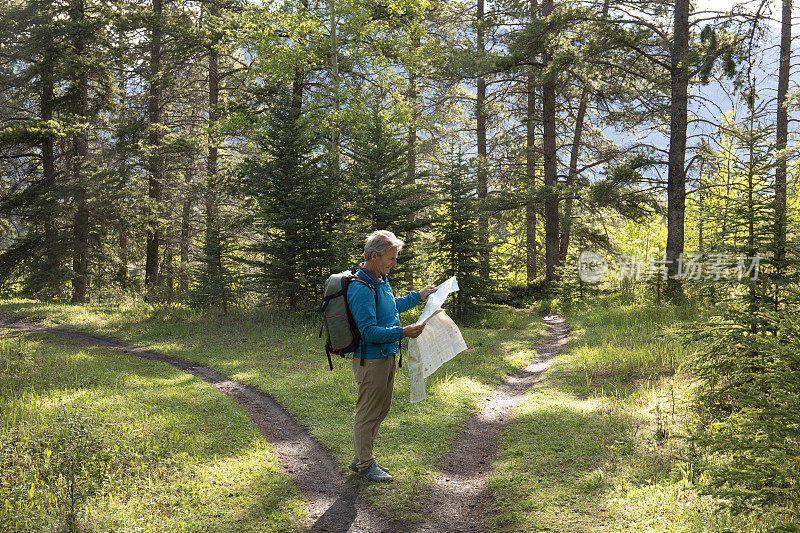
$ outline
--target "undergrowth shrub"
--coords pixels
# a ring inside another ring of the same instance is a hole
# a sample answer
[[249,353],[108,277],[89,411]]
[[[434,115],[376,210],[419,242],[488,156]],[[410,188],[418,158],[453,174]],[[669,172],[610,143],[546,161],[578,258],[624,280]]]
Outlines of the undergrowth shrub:
[[700,452],[691,460],[697,471],[701,493],[713,495],[734,513],[757,516],[770,512],[785,516],[791,522],[800,521],[800,414],[797,401],[800,396],[800,320],[796,314],[775,312],[763,309],[754,314],[746,310],[730,311],[693,329],[689,334],[699,349],[694,367],[699,383],[695,399],[696,420],[689,441]]
[[95,422],[77,413],[59,415],[45,430],[33,431],[29,427],[22,425],[0,435],[0,469],[3,473],[0,483],[0,501],[2,505],[0,524],[4,531],[48,530],[54,527],[68,531],[78,531],[85,502],[101,490],[108,479],[108,474],[115,456],[112,450],[94,427]]

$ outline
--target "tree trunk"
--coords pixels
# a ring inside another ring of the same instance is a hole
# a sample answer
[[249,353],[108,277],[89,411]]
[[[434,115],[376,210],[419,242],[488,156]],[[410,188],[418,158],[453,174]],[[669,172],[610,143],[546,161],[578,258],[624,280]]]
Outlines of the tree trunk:
[[530,202],[525,208],[526,247],[526,273],[527,281],[533,281],[538,274],[538,264],[537,259],[538,247],[536,239],[536,213],[535,208]]
[[[85,126],[73,135],[72,177],[74,184],[74,193],[75,211],[73,223],[73,262],[72,303],[82,303],[86,301],[88,282],[89,213],[87,201],[86,179],[84,175],[89,153],[88,136],[87,128]],[[84,120],[88,120],[88,76],[86,66],[80,65],[73,79],[75,102],[74,114]],[[81,23],[85,20],[85,5],[83,0],[76,0],[72,10],[71,17],[74,22]],[[74,45],[76,57],[81,58],[86,52],[86,45],[83,33],[79,32]]]
[[[286,296],[288,300],[289,306],[292,311],[296,310],[300,299],[298,278],[298,274],[295,262],[286,266],[286,277],[283,284],[286,288]],[[295,72],[292,91],[292,120],[299,121],[301,117],[303,100],[304,84],[304,72],[299,67]],[[285,238],[287,242],[296,242],[297,238],[297,224],[291,224],[286,226],[286,234]]]
[[776,148],[778,155],[775,173],[775,194],[776,198],[775,217],[775,258],[778,275],[782,273],[785,256],[787,225],[787,161],[785,151],[787,146],[788,120],[787,96],[790,76],[792,0],[783,0],[780,52],[778,84],[778,92],[776,126]]
[[[560,243],[560,263],[563,264],[566,260],[569,248],[572,222],[572,216],[574,193],[573,187],[577,178],[577,166],[581,143],[582,133],[588,101],[588,87],[584,85],[581,92],[578,112],[576,117],[575,128],[570,158],[570,163],[565,188],[567,195],[565,199],[562,229]],[[603,7],[602,16],[604,20],[607,17],[609,8],[610,0],[605,0]]]
[[146,288],[151,288],[158,283],[159,264],[160,226],[160,206],[163,171],[160,151],[161,137],[160,129],[162,98],[162,90],[160,76],[161,72],[162,22],[162,0],[152,0],[153,14],[152,38],[150,49],[150,76],[148,106],[148,118],[150,129],[148,140],[150,145],[148,191],[148,195],[152,203],[152,212],[147,234],[146,252],[145,283]]
[[[419,111],[418,92],[417,83],[418,75],[416,69],[413,65],[409,70],[409,82],[407,94],[409,104],[411,111],[407,135],[407,149],[408,179],[411,184],[416,180],[417,153],[417,123]],[[405,280],[406,286],[410,291],[414,286],[414,268],[406,268],[405,273]],[[406,235],[406,241],[411,242],[414,237],[414,230],[409,230]],[[415,37],[414,44],[415,49],[419,48],[421,44],[420,37]],[[410,222],[413,222],[414,214],[412,214]]]
[[170,239],[167,243],[164,250],[164,259],[161,268],[160,278],[163,279],[166,287],[166,301],[173,304],[175,295],[175,278],[174,274],[175,272],[173,258],[173,252],[172,248],[174,244]]
[[685,183],[686,179],[685,163],[687,136],[687,109],[689,72],[686,63],[688,49],[690,0],[676,0],[674,15],[674,33],[671,54],[671,114],[667,196],[667,235],[666,254],[667,270],[670,277],[667,287],[668,296],[674,301],[680,300],[682,296],[680,281],[674,277],[678,272],[678,259],[683,254],[684,246]]
[[[536,104],[535,93],[536,81],[534,67],[529,65],[527,88],[526,133],[526,188],[528,192],[525,209],[526,247],[526,276],[528,282],[533,281],[538,274],[536,232],[536,210],[533,193],[536,187],[535,125],[536,117]],[[538,9],[537,0],[530,0],[530,11],[531,23],[535,19]]]
[[[543,85],[543,152],[545,196],[545,273],[547,281],[552,281],[557,279],[556,269],[559,256],[559,198],[557,188],[557,157],[556,134],[556,102],[555,85],[552,74],[545,78]],[[542,12],[545,17],[550,15],[553,10],[553,0],[544,0],[542,4]],[[553,55],[547,50],[544,55],[544,62],[545,66],[549,65]]]
[[181,225],[179,249],[181,267],[180,272],[180,289],[182,297],[188,296],[189,288],[189,250],[191,235],[191,216],[194,203],[193,185],[194,177],[194,168],[192,162],[190,162],[186,176],[185,183],[185,194],[182,207],[181,218]]
[[[58,291],[57,283],[59,276],[59,261],[55,245],[58,239],[57,231],[54,220],[57,207],[52,201],[46,200],[47,208],[44,221],[45,257],[46,284],[45,293],[49,298],[56,295]],[[54,66],[53,56],[55,52],[52,40],[45,49],[44,57],[42,61],[42,87],[40,117],[45,124],[52,120],[55,106],[54,87]],[[52,134],[43,135],[41,146],[42,156],[42,168],[45,191],[52,191],[56,182],[56,166],[55,161],[54,138]]]
[[[488,189],[488,169],[487,148],[486,115],[485,103],[486,97],[486,81],[483,75],[479,74],[477,81],[476,108],[477,152],[476,168],[477,186],[477,195],[479,207],[478,222],[479,253],[480,259],[480,276],[484,279],[489,279],[488,234],[488,215],[484,204]],[[484,69],[483,62],[485,53],[484,0],[477,0],[477,52],[480,60],[479,73]]]
[[[217,217],[217,200],[218,148],[217,140],[214,134],[218,116],[219,94],[219,59],[218,52],[213,42],[208,51],[208,99],[210,123],[209,147],[206,164],[205,214],[206,218],[206,244],[205,249],[207,256],[209,277],[219,278],[208,280],[211,287],[222,287],[222,276],[221,265],[216,264],[217,260],[220,255],[220,234]],[[216,15],[216,6],[211,3],[212,15]],[[210,266],[212,261],[215,265],[214,269]],[[224,300],[224,294],[219,296]]]
[[335,0],[328,0],[328,7],[330,18],[330,45],[331,49],[330,64],[330,74],[332,82],[332,102],[336,118],[331,135],[332,176],[334,183],[338,183],[340,171],[340,147],[339,114],[341,107],[339,64],[338,45],[338,21],[336,15]]
[[564,208],[562,230],[560,241],[559,262],[562,264],[566,261],[568,253],[572,220],[573,195],[574,195],[573,187],[577,177],[577,166],[580,150],[583,125],[586,112],[588,96],[588,89],[584,87],[581,93],[578,113],[576,118],[574,135],[572,144],[568,174],[565,185],[566,196],[564,202]]

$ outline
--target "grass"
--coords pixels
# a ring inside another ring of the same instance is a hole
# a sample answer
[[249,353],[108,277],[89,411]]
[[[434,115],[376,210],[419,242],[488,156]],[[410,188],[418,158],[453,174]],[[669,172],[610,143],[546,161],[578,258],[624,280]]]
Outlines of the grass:
[[4,334],[0,338],[0,527],[4,531],[281,531],[298,529],[303,519],[302,502],[269,446],[234,402],[203,382],[168,365],[142,360],[113,351],[35,334]]
[[[209,366],[270,393],[280,402],[329,449],[345,474],[352,455],[352,417],[356,391],[349,360],[334,360],[334,372],[328,371],[321,339],[317,338],[318,326],[263,310],[234,311],[226,317],[201,313],[179,307],[155,309],[143,306],[93,305],[77,306],[48,304],[19,300],[0,303],[0,314],[46,318],[51,323],[110,335]],[[362,495],[396,519],[408,521],[421,520],[425,492],[439,472],[438,462],[450,448],[466,419],[477,411],[483,398],[509,373],[528,362],[544,330],[543,320],[531,312],[503,309],[487,312],[479,328],[461,328],[469,349],[445,365],[427,380],[428,399],[411,405],[407,372],[398,373],[392,410],[381,428],[376,445],[375,455],[396,475],[392,484],[366,484],[357,479]]]
[[[547,374],[518,407],[515,420],[501,435],[490,488],[495,503],[486,523],[491,531],[636,532],[766,531],[776,520],[746,521],[716,510],[719,502],[697,496],[692,484],[698,474],[685,467],[683,439],[691,393],[691,378],[681,367],[692,354],[663,335],[664,330],[698,318],[695,309],[648,306],[617,306],[605,302],[569,314],[572,340]],[[15,464],[12,502],[22,502],[32,480],[22,471],[34,464],[41,480],[65,461],[46,462],[42,445],[21,442],[45,442],[54,456],[63,436],[91,426],[93,437],[80,440],[100,481],[87,482],[80,518],[97,530],[155,529],[146,517],[161,516],[166,529],[202,529],[203,524],[229,524],[221,530],[237,530],[242,516],[255,517],[253,530],[293,529],[302,521],[301,503],[290,482],[278,472],[274,459],[239,411],[222,397],[214,400],[224,407],[207,404],[214,391],[173,369],[102,351],[30,338],[3,340],[4,351],[20,341],[28,355],[45,346],[41,356],[5,357],[3,378],[32,374],[32,368],[60,368],[62,386],[21,386],[3,381],[3,468]],[[0,315],[35,315],[55,324],[108,334],[212,367],[273,394],[332,452],[344,475],[352,455],[351,433],[355,388],[348,360],[334,360],[335,370],[329,373],[316,326],[262,310],[236,311],[224,318],[179,307],[157,309],[141,306],[75,306],[13,301],[0,304]],[[479,328],[461,328],[470,349],[447,364],[428,380],[428,400],[410,404],[407,374],[399,371],[392,410],[378,437],[376,454],[397,476],[388,486],[355,481],[363,495],[395,519],[421,521],[425,493],[467,417],[476,412],[482,399],[508,373],[527,362],[545,327],[536,314],[497,308],[485,314]],[[64,484],[40,481],[34,499],[64,518]],[[108,360],[137,369],[108,371]],[[118,473],[111,496],[105,473]],[[27,507],[31,518],[46,515]],[[7,462],[15,454],[25,460]],[[177,429],[183,422],[194,429]],[[64,363],[65,356],[80,362]]]
[[682,364],[692,356],[687,349],[663,337],[664,329],[698,317],[695,309],[663,307],[617,306],[606,302],[574,313],[567,317],[573,332],[571,342],[539,384],[527,396],[516,412],[517,418],[501,436],[495,471],[490,483],[495,505],[487,523],[494,531],[631,532],[765,531],[773,521],[737,519],[717,510],[717,502],[697,496],[692,485],[693,473],[688,471],[681,458],[685,451],[682,439],[691,391],[691,378],[682,371]]

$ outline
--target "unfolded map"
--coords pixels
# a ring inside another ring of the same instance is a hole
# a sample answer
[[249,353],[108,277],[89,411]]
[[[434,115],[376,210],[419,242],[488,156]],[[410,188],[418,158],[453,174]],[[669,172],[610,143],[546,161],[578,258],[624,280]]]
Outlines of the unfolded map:
[[449,294],[458,290],[457,278],[453,277],[438,286],[437,291],[429,295],[424,310],[416,324],[426,323],[422,333],[415,339],[410,339],[408,357],[411,402],[417,402],[426,399],[425,379],[432,374],[444,363],[468,348],[458,327],[441,307]]

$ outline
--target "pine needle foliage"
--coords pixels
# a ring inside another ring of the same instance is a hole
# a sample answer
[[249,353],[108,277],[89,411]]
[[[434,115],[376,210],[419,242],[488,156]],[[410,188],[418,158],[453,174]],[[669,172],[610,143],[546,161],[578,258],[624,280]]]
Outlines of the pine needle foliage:
[[[769,128],[763,126],[763,110],[751,98],[748,117],[740,124],[731,124],[728,149],[724,151],[725,161],[716,167],[725,171],[726,216],[725,227],[731,233],[716,237],[713,252],[723,256],[723,252],[746,259],[731,265],[731,275],[724,291],[717,289],[717,295],[726,294],[725,301],[715,303],[716,316],[687,330],[685,334],[698,348],[693,370],[698,378],[695,401],[696,422],[692,428],[689,441],[699,453],[691,460],[699,476],[701,493],[712,495],[735,514],[760,515],[770,510],[797,522],[800,517],[800,415],[797,408],[797,398],[800,393],[800,324],[796,316],[800,308],[797,271],[800,257],[796,248],[789,254],[780,273],[775,269],[774,190],[771,179],[774,157]],[[752,257],[764,257],[752,271]],[[710,284],[720,285],[719,280],[708,280]]]
[[260,289],[273,297],[278,305],[296,310],[308,308],[319,300],[323,284],[335,259],[333,246],[334,230],[341,217],[336,185],[327,180],[318,150],[320,142],[298,109],[292,105],[292,98],[287,95],[282,97],[272,111],[270,124],[258,142],[259,154],[251,157],[243,164],[241,173],[246,192],[255,204],[255,224],[261,235],[260,241],[250,249],[259,259],[252,262],[262,272],[255,278]]
[[215,307],[220,309],[227,315],[229,306],[235,296],[234,289],[238,277],[233,264],[232,256],[235,246],[232,237],[218,221],[207,228],[204,243],[202,254],[199,259],[200,264],[195,273],[195,284],[192,291],[191,302],[194,307]]
[[[352,145],[352,164],[348,170],[351,185],[352,199],[349,210],[355,220],[355,226],[361,228],[364,235],[376,230],[389,230],[402,238],[430,225],[430,219],[422,214],[424,208],[431,204],[431,195],[426,189],[424,181],[427,177],[424,172],[410,173],[407,146],[398,139],[398,134],[383,115],[381,98],[375,97],[361,130]],[[407,241],[394,277],[400,279],[408,268],[412,268],[416,255],[414,238]]]
[[459,284],[459,291],[452,295],[451,311],[457,321],[472,316],[477,309],[477,300],[487,293],[489,281],[480,275],[481,242],[478,225],[479,205],[476,192],[477,182],[474,176],[470,175],[468,166],[460,153],[450,156],[442,180],[442,201],[434,228],[437,237],[438,249],[437,256],[442,257],[444,278],[455,276]]

